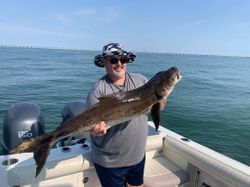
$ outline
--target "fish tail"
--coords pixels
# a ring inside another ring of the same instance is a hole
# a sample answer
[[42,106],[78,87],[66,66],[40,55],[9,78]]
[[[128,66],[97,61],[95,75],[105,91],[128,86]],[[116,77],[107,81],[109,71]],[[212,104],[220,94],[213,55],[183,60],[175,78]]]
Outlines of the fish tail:
[[36,138],[25,141],[22,143],[17,147],[10,152],[12,154],[27,152],[33,152],[33,156],[36,164],[36,177],[38,176],[46,162],[48,156],[53,143],[53,140],[54,136],[52,133],[49,133],[45,134]]
[[36,173],[35,177],[37,177],[41,171],[45,164],[50,151],[52,145],[48,142],[45,142],[45,143],[41,145],[36,149],[35,150],[33,153],[34,153],[34,157],[36,164]]

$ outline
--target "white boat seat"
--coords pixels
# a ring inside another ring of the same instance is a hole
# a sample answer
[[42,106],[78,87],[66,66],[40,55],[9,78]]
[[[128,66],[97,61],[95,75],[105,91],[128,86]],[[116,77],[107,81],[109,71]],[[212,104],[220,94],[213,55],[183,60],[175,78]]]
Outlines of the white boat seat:
[[146,157],[145,171],[144,178],[144,183],[145,187],[174,187],[185,183],[189,181],[189,177],[187,173],[163,155],[155,153],[162,149],[163,143],[163,138],[162,136],[158,134],[159,135],[148,136],[146,148],[147,152]]
[[159,156],[155,158],[150,158],[146,159],[146,166],[145,170],[144,183],[145,187],[174,187],[185,183],[189,181],[189,177],[187,173],[172,162],[163,156]]

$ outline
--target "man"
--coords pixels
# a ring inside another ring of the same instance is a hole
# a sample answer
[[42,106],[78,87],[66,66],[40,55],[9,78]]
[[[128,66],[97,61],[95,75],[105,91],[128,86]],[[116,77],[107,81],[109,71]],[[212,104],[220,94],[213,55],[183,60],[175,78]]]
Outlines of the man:
[[[91,135],[93,152],[93,159],[98,176],[103,187],[123,187],[126,182],[129,187],[135,186],[142,187],[143,185],[143,180],[145,160],[145,149],[148,130],[147,121],[147,115],[142,115],[127,122],[114,126],[109,129],[106,129],[106,125],[104,121],[102,121],[91,131]],[[147,79],[143,76],[139,74],[129,73],[126,72],[127,63],[132,63],[136,57],[134,53],[126,51],[120,43],[111,43],[103,47],[102,55],[96,55],[94,62],[97,67],[105,67],[107,74],[98,81],[89,93],[86,103],[88,108],[98,102],[100,97],[117,92],[128,91],[141,86],[147,82]]]

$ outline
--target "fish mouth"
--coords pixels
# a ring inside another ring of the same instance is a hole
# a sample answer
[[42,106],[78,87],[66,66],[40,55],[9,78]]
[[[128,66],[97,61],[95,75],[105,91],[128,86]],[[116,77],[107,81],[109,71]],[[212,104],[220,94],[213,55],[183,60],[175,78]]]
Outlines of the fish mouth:
[[180,81],[182,78],[182,76],[179,70],[178,69],[177,76],[177,81]]
[[176,78],[175,79],[176,83],[182,79],[182,76],[179,69],[177,68],[175,68]]

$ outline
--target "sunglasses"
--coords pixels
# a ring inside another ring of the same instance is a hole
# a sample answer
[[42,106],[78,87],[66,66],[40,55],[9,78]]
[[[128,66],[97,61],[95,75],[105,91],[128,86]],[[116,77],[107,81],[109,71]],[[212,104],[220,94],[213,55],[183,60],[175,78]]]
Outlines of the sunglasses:
[[125,57],[113,57],[108,61],[112,64],[114,64],[118,63],[119,60],[122,64],[124,64],[129,62],[129,59]]

